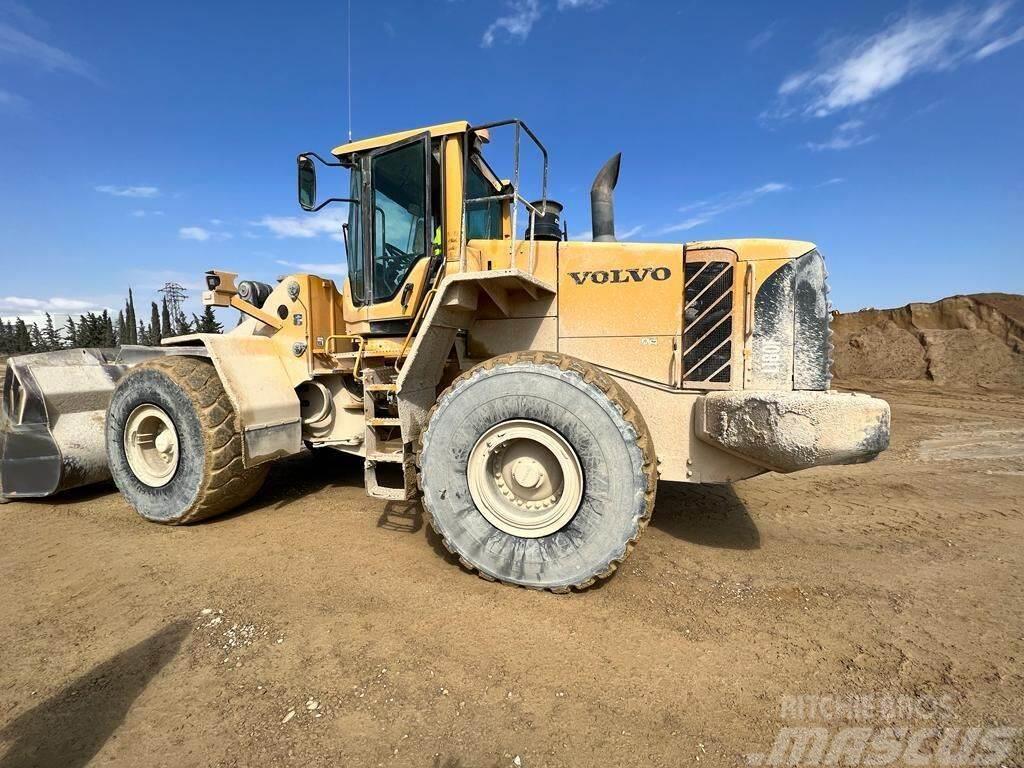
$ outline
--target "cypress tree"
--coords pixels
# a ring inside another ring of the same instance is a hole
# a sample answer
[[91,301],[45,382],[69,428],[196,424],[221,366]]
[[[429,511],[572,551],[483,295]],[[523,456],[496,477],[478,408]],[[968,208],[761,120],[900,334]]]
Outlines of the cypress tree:
[[161,320],[161,338],[167,338],[174,335],[172,329],[169,308],[165,297],[162,301]]
[[149,331],[147,343],[152,346],[159,346],[162,337],[161,328],[160,313],[156,303],[151,301],[151,323]]
[[126,311],[126,316],[125,320],[126,324],[127,337],[124,343],[135,344],[139,344],[136,328],[137,320],[135,310],[133,292],[130,287]]

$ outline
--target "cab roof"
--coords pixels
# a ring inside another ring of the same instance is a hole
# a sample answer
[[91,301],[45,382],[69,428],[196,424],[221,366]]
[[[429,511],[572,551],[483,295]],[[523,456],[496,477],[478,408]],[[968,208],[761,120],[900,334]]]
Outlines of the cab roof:
[[[379,148],[417,135],[429,132],[432,137],[437,137],[465,133],[470,127],[470,123],[464,120],[456,121],[379,136],[345,143],[333,149],[332,154],[338,157],[357,152]],[[482,130],[478,132],[482,137],[486,138],[487,132]]]

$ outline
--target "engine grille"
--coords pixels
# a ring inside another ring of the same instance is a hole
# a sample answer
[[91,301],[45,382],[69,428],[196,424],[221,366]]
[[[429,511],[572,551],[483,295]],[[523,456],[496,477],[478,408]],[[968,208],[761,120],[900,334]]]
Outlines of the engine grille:
[[685,291],[683,347],[683,383],[701,383],[728,384],[731,380],[734,267],[730,261],[688,261],[685,266]]

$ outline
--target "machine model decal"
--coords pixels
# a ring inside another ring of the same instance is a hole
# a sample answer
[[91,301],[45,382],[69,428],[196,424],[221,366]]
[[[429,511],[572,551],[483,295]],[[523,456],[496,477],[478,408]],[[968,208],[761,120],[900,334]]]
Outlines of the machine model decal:
[[649,277],[655,281],[665,281],[671,277],[671,270],[667,267],[649,267],[577,272],[569,273],[576,285],[581,285],[588,281],[597,284],[637,282],[641,282]]

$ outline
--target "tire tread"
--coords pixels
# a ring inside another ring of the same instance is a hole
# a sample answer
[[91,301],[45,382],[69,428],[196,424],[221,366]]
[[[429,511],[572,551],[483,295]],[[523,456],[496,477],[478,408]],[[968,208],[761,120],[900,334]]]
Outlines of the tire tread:
[[245,469],[242,456],[242,438],[237,416],[220,379],[212,364],[206,360],[183,356],[167,356],[142,363],[142,367],[158,370],[179,387],[191,402],[206,435],[203,474],[198,494],[189,509],[181,516],[167,524],[182,525],[196,522],[224,513],[249,500],[262,486],[268,470],[268,465]]
[[[427,427],[420,440],[421,447],[429,442],[431,425],[435,412],[463,386],[483,371],[489,371],[501,366],[513,366],[526,363],[542,366],[552,366],[578,376],[586,383],[594,386],[601,391],[635,432],[637,445],[642,455],[642,471],[646,479],[643,513],[639,517],[622,553],[613,557],[596,572],[576,583],[546,589],[554,593],[566,593],[572,590],[583,590],[611,576],[632,551],[648,524],[653,513],[657,486],[657,463],[652,436],[635,403],[626,391],[608,375],[595,366],[580,359],[559,353],[539,351],[522,351],[504,354],[484,361],[460,375],[439,396],[427,415]],[[463,567],[484,579],[520,586],[481,571],[460,555],[435,522],[429,508],[424,504],[424,516],[447,550],[458,558]],[[418,469],[422,451],[416,453]],[[418,480],[422,488],[422,475]]]

